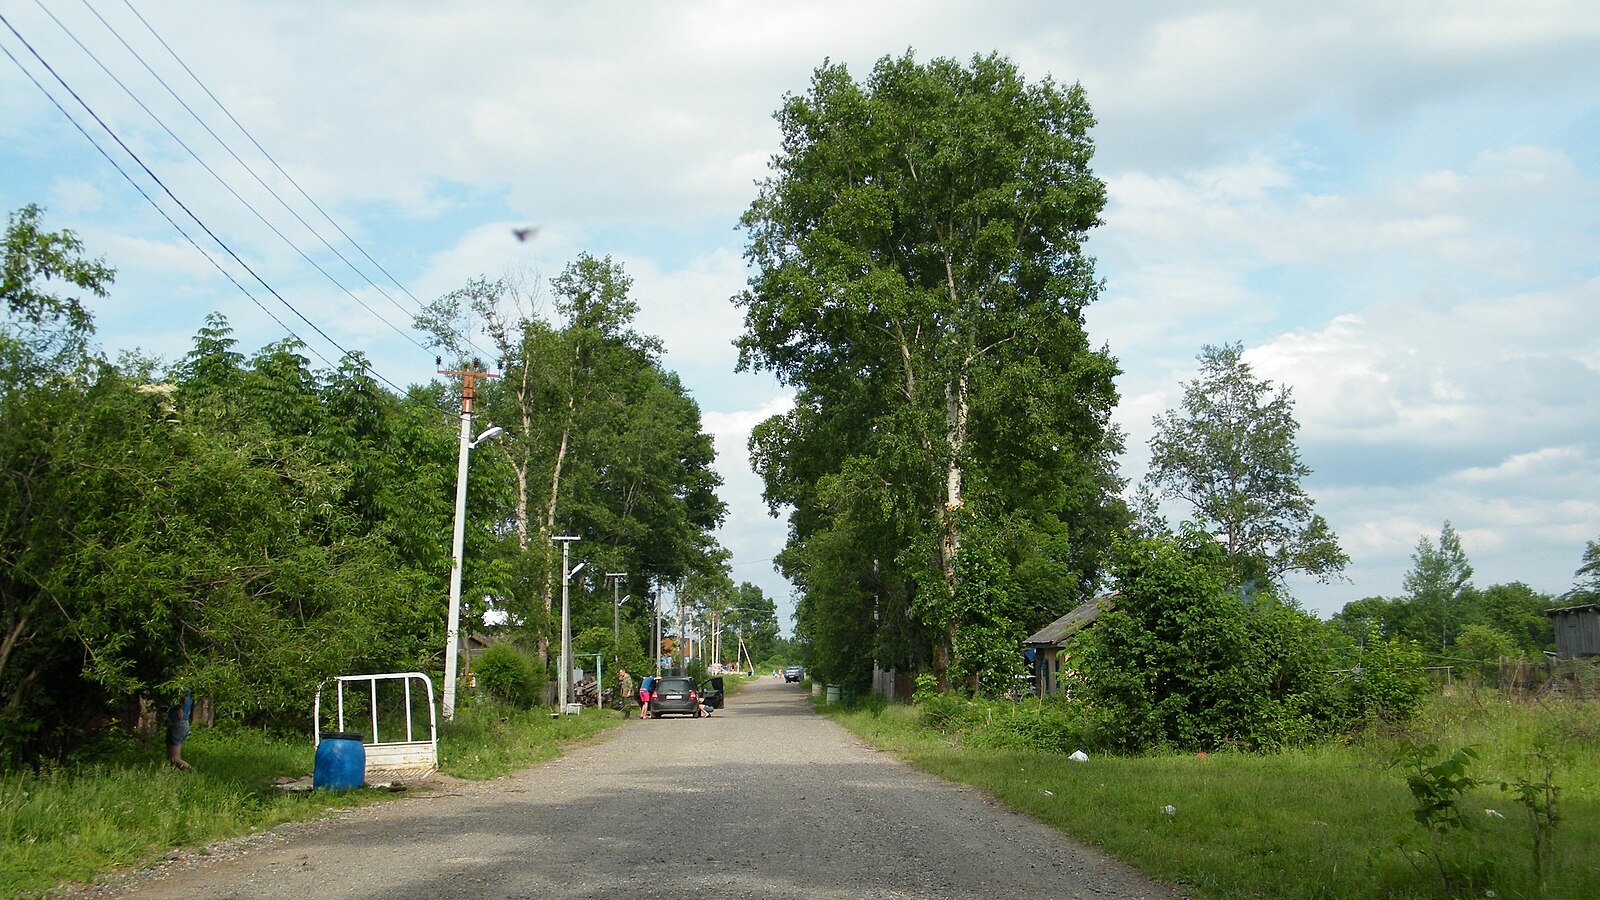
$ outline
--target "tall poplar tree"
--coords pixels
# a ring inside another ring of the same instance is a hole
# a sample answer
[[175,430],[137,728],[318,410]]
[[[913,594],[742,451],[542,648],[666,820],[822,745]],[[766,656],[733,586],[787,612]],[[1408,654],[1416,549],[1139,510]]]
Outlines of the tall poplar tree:
[[[1117,366],[1107,352],[1089,347],[1081,314],[1099,288],[1083,243],[1104,205],[1104,186],[1089,169],[1093,118],[1081,87],[1026,82],[1012,63],[996,55],[918,63],[910,52],[879,61],[865,81],[857,83],[842,64],[824,63],[805,94],[789,96],[777,114],[783,137],[772,172],[743,218],[754,275],[735,301],[746,313],[739,368],[771,371],[796,390],[796,408],[757,427],[751,450],[772,508],[792,507],[790,544],[780,563],[803,590],[801,622],[823,658],[858,658],[818,646],[824,634],[857,636],[863,624],[910,615],[929,631],[904,635],[910,641],[932,640],[935,667],[960,676],[994,676],[995,651],[1078,599],[1096,580],[1108,534],[1121,517],[1112,463],[1121,439],[1109,423]],[[860,661],[839,676],[859,678]]]

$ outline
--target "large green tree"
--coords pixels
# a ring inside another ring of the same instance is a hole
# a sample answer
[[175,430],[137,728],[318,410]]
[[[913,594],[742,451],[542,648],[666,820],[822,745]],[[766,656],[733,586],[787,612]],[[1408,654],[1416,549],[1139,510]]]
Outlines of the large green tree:
[[[511,279],[477,279],[433,303],[417,321],[448,352],[465,354],[467,334],[480,327],[504,362],[503,377],[479,385],[476,414],[507,429],[504,437],[486,450],[508,462],[515,483],[502,557],[506,577],[498,599],[513,621],[527,628],[543,658],[555,634],[552,610],[558,589],[549,541],[554,534],[581,535],[572,560],[592,563],[577,586],[605,590],[604,572],[627,572],[626,592],[643,598],[653,577],[674,578],[715,571],[724,554],[711,536],[724,514],[711,439],[702,429],[698,406],[675,375],[661,367],[659,339],[636,331],[631,277],[611,258],[581,254],[550,282],[554,321],[538,316],[539,290]],[[580,623],[592,612],[595,625],[611,625],[611,608],[588,604],[578,616]],[[624,606],[624,612],[644,625],[643,604]]]
[[[743,221],[754,275],[735,301],[746,313],[739,367],[770,370],[797,391],[794,410],[763,423],[752,435],[752,454],[773,510],[792,507],[790,546],[779,562],[802,589],[800,628],[821,658],[847,658],[822,644],[865,628],[868,653],[886,600],[927,627],[937,668],[974,676],[988,652],[960,656],[968,632],[985,631],[989,642],[1013,644],[1031,626],[1077,601],[1097,579],[1108,536],[1121,519],[1113,461],[1121,440],[1109,423],[1117,365],[1087,343],[1081,314],[1099,287],[1083,244],[1104,203],[1104,186],[1090,171],[1092,115],[1081,87],[1026,81],[1011,62],[995,55],[920,63],[909,54],[880,60],[862,83],[838,63],[819,67],[806,94],[789,96],[777,114],[783,145]],[[902,658],[878,658],[886,665],[915,664],[927,648],[901,647]],[[969,548],[985,559],[962,564]]]
[[1473,569],[1462,547],[1459,536],[1449,521],[1445,521],[1436,545],[1425,535],[1420,537],[1412,557],[1413,565],[1403,579],[1403,586],[1411,612],[1411,620],[1407,625],[1408,635],[1424,646],[1443,652],[1452,644],[1456,635],[1467,622],[1466,601],[1472,590],[1470,582]]
[[1314,503],[1301,483],[1312,471],[1301,461],[1295,439],[1298,430],[1290,389],[1256,377],[1243,358],[1242,344],[1203,347],[1198,377],[1184,385],[1182,409],[1156,417],[1146,484],[1163,497],[1181,499],[1192,506],[1199,522],[1222,543],[1238,582],[1280,580],[1288,572],[1302,572],[1326,581],[1340,574],[1348,561],[1327,521],[1314,512]]

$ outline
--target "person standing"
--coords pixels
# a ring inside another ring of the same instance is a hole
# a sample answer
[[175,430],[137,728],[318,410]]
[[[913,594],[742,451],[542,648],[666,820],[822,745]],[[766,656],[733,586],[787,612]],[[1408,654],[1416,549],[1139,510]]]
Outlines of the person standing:
[[619,695],[624,721],[628,719],[637,698],[632,677],[625,668],[619,668],[618,673]]
[[193,705],[192,690],[188,690],[182,703],[174,703],[167,709],[166,734],[166,744],[169,763],[180,770],[188,770],[193,767],[181,758],[182,745],[189,734],[191,722]]

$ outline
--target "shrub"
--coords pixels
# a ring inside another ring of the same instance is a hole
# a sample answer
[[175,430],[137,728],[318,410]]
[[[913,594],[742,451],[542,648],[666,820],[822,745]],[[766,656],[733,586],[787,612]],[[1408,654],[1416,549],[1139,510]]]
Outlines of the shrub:
[[1234,588],[1227,559],[1209,535],[1191,530],[1179,536],[1131,539],[1119,547],[1113,565],[1119,593],[1113,610],[1102,615],[1083,639],[1080,670],[1093,720],[1103,726],[1090,732],[1103,735],[1113,749],[1135,752],[1163,747],[1205,750],[1221,748],[1263,749],[1301,741],[1329,728],[1337,718],[1323,655],[1316,650],[1317,620],[1259,589],[1252,594]]
[[502,643],[489,645],[474,663],[473,669],[478,689],[498,700],[525,709],[537,705],[542,684],[536,659],[530,654],[519,650],[509,644]]
[[1415,641],[1379,640],[1374,635],[1361,657],[1359,666],[1347,684],[1346,695],[1347,710],[1355,724],[1377,722],[1392,724],[1407,721],[1433,688],[1426,675],[1422,651]]

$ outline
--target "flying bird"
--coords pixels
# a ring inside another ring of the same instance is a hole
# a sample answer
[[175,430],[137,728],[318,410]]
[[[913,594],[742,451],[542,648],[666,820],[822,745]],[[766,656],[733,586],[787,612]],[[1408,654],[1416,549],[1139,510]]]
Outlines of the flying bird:
[[538,234],[539,227],[523,227],[513,229],[512,232],[519,242],[525,242]]

